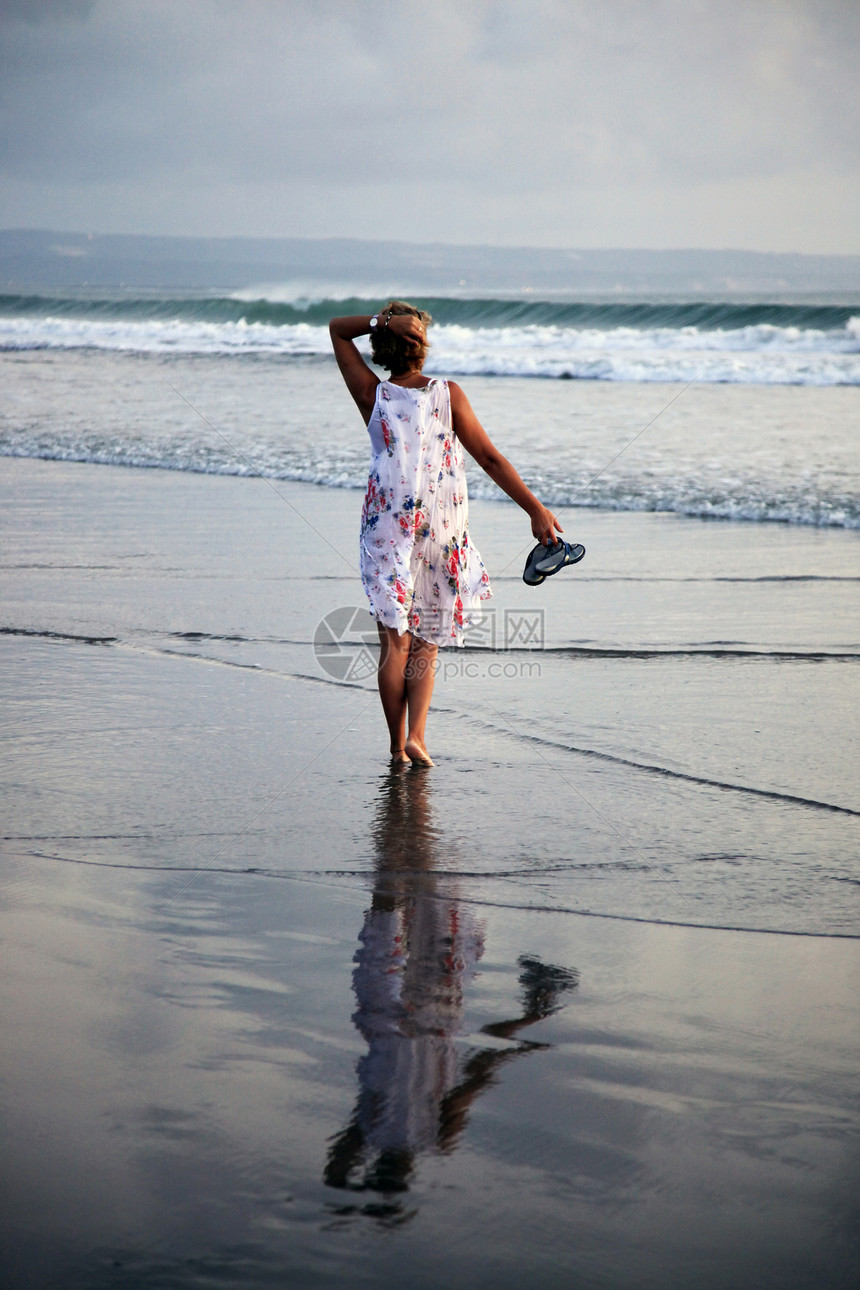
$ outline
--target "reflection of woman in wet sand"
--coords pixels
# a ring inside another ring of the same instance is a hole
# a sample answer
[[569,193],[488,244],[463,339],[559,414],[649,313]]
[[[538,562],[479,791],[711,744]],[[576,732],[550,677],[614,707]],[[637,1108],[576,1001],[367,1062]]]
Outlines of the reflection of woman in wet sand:
[[329,1186],[356,1191],[396,1192],[405,1190],[420,1151],[453,1151],[465,1125],[472,1101],[492,1083],[499,1067],[519,1055],[545,1046],[519,1038],[519,1032],[559,1009],[559,994],[577,984],[576,973],[521,956],[522,1013],[509,1020],[484,1026],[482,1033],[517,1042],[515,1047],[473,1049],[460,1064],[455,1037],[462,1028],[465,986],[483,952],[483,928],[470,911],[442,889],[433,868],[436,835],[430,816],[428,780],[424,776],[394,767],[386,778],[374,832],[378,861],[374,894],[359,939],[353,982],[357,1005],[353,1020],[369,1046],[358,1064],[359,1094],[349,1125],[331,1141],[323,1179]]

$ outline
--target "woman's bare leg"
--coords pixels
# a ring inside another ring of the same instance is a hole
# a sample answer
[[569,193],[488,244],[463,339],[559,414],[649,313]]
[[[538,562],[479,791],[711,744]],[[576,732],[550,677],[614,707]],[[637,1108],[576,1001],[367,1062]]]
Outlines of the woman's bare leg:
[[399,635],[397,630],[377,623],[380,642],[380,652],[378,668],[378,686],[383,709],[390,736],[390,748],[392,759],[406,763],[410,760],[405,751],[407,708],[407,690],[406,671],[409,660],[412,638],[410,634]]
[[425,728],[434,686],[438,647],[416,636],[412,636],[405,676],[409,732],[405,744],[405,752],[410,759],[426,765],[433,765],[425,744]]

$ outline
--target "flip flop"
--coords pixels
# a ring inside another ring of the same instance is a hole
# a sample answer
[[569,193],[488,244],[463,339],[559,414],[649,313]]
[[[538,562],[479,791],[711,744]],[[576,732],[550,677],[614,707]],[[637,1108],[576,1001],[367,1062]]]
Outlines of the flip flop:
[[536,559],[535,568],[537,572],[548,576],[556,572],[566,565],[579,562],[585,556],[585,549],[583,545],[578,543],[568,543],[561,539],[553,546],[544,549],[543,557]]
[[586,553],[583,545],[579,543],[569,543],[561,540],[549,547],[539,544],[529,553],[522,578],[527,585],[536,586],[563,567],[580,561]]
[[541,584],[545,580],[546,574],[538,573],[535,567],[537,560],[547,550],[542,544],[538,544],[529,554],[523,572],[523,581],[530,586],[536,586]]

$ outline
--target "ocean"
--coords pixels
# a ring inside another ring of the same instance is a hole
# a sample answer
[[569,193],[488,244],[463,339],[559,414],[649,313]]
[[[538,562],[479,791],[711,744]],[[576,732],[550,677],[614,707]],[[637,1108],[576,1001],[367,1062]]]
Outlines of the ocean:
[[[435,319],[428,373],[463,380],[479,416],[549,505],[672,512],[684,515],[855,529],[860,526],[857,438],[860,373],[860,305],[805,296],[797,301],[575,300],[499,291],[476,299],[453,293],[415,298]],[[237,290],[230,294],[74,289],[0,295],[0,340],[6,390],[0,428],[0,454],[300,480],[330,487],[361,488],[365,481],[367,450],[359,425],[338,393],[326,325],[333,314],[372,312],[383,297],[321,298],[324,283]],[[473,496],[499,497],[492,483],[472,474]]]

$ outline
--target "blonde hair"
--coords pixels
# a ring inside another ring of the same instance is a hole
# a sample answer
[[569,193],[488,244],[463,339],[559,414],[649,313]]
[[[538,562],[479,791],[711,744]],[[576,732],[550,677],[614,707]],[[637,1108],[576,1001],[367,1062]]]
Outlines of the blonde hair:
[[[415,342],[392,334],[388,328],[383,325],[378,327],[370,336],[371,354],[374,363],[395,374],[414,368],[420,369],[423,365],[430,347],[428,342]],[[427,327],[433,320],[428,313],[405,301],[393,300],[386,305],[380,314],[409,314],[419,319]]]

